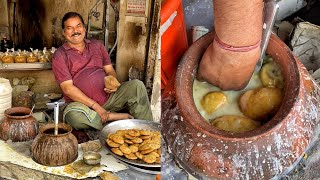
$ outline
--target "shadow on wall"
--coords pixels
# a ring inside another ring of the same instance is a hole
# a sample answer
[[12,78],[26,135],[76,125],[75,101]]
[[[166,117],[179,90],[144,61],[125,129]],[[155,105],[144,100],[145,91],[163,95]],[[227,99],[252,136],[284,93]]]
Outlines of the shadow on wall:
[[210,30],[209,31],[209,32],[213,30],[213,1],[211,0],[182,0],[183,4],[185,20],[186,27],[189,43],[190,44],[192,43],[191,30],[191,26],[203,26]]
[[48,47],[48,48],[61,46],[65,41],[62,35],[61,30],[61,20],[63,16],[66,12],[73,11],[77,12],[83,16],[86,25],[87,21],[88,12],[91,9],[87,7],[92,7],[95,1],[81,1],[81,3],[77,0],[67,0],[69,1],[61,0],[25,0],[21,1],[17,1],[16,8],[16,22],[15,41],[18,46],[17,48],[25,49],[29,50],[30,46],[34,49],[41,49],[44,47]]
[[39,49],[44,47],[42,46],[47,46],[47,43],[43,42],[42,38],[43,36],[41,29],[41,19],[46,16],[45,9],[43,2],[40,0],[29,0],[27,1],[17,1],[16,19],[17,23],[16,38],[16,43],[20,46],[16,48],[27,49],[28,49],[32,46],[35,50],[37,48]]
[[61,32],[61,26],[62,18],[54,17],[53,17],[51,21],[52,27],[52,47],[58,47],[62,45],[65,41],[65,40]]

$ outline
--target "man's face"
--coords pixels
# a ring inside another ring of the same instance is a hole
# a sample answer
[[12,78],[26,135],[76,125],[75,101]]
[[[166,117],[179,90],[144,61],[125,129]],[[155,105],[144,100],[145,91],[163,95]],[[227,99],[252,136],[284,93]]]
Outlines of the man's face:
[[65,26],[63,30],[63,34],[67,41],[72,44],[76,44],[75,45],[83,42],[85,35],[85,28],[79,17],[75,17],[71,18],[67,19],[68,20],[64,22],[64,26]]

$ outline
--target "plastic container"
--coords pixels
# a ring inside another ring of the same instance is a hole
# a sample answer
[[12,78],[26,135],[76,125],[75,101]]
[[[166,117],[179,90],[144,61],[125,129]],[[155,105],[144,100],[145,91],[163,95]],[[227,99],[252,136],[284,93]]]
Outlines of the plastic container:
[[188,47],[188,42],[186,28],[184,18],[183,8],[181,0],[176,0],[174,1],[170,0],[166,0],[162,2],[161,15],[161,20],[160,22],[161,26],[160,30],[162,35],[161,38],[161,89],[164,89],[170,79],[174,77],[177,67],[182,56]]
[[12,107],[12,88],[8,79],[2,78],[0,78],[0,121],[4,116],[4,111]]

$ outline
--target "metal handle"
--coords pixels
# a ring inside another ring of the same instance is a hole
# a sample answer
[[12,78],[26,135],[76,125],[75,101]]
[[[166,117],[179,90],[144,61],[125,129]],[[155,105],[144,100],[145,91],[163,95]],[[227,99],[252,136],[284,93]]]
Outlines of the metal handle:
[[255,72],[259,71],[262,65],[265,54],[266,48],[267,48],[271,33],[275,20],[276,15],[279,8],[279,5],[273,0],[269,1],[267,1],[264,5],[264,20],[262,37],[261,46],[261,52],[259,60],[256,65]]
[[54,135],[57,135],[58,133],[58,121],[59,117],[58,119],[59,115],[59,104],[60,103],[56,102],[54,104],[54,125],[55,123],[54,131]]

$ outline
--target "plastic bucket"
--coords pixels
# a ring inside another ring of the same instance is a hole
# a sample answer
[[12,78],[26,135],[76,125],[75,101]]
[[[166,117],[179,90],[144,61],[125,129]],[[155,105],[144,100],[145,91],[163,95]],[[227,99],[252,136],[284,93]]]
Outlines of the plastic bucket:
[[2,78],[0,78],[0,121],[4,116],[4,111],[12,107],[12,88],[8,79]]
[[188,47],[188,42],[183,10],[182,4],[181,0],[165,0],[162,2],[161,15],[161,19],[160,23],[161,25],[160,29],[161,39],[161,87],[163,90],[168,83],[170,79],[172,79],[175,74],[178,65],[181,58]]

